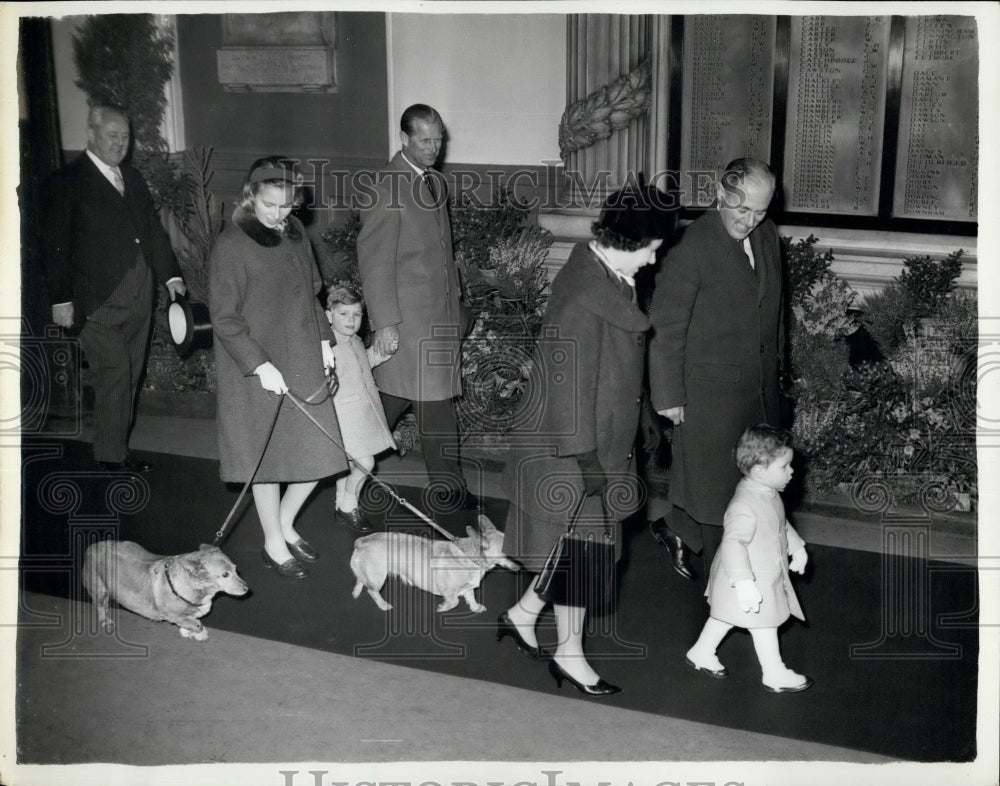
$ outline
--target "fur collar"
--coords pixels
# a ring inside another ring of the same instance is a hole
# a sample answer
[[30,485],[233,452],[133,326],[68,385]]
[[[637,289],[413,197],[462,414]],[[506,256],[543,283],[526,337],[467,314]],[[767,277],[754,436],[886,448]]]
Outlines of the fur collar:
[[294,242],[301,239],[298,220],[289,215],[286,221],[286,227],[283,233],[263,225],[252,212],[238,206],[233,212],[233,223],[242,230],[244,234],[259,245],[269,248],[279,246],[285,236]]

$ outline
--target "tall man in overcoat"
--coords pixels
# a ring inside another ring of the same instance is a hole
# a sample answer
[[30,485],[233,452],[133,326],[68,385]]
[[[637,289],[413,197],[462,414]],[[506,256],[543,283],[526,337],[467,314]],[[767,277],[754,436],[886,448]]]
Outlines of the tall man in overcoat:
[[404,111],[400,124],[401,149],[378,174],[370,205],[362,207],[357,249],[361,279],[376,350],[392,357],[373,370],[390,429],[412,404],[431,490],[429,502],[431,509],[452,510],[474,505],[458,461],[459,434],[453,399],[462,393],[460,370],[461,310],[460,278],[454,261],[445,180],[432,168],[440,153],[444,130],[441,115],[430,106],[415,103]]
[[130,456],[127,443],[151,328],[154,276],[164,284],[172,299],[186,291],[179,267],[143,176],[123,160],[129,153],[130,123],[121,109],[95,105],[88,114],[88,145],[84,153],[49,178],[43,191],[40,243],[54,322],[65,328],[80,328],[79,340],[93,375],[95,395],[93,456],[102,469],[144,471],[150,466]]
[[666,520],[654,523],[669,546],[683,557],[684,550],[702,551],[705,575],[721,540],[724,511],[740,477],[733,453],[736,441],[746,427],[763,422],[779,425],[779,363],[784,353],[784,336],[780,244],[775,224],[765,217],[776,187],[775,178],[763,161],[746,158],[730,162],[717,185],[717,203],[685,230],[680,241],[672,247],[657,278],[650,311],[653,332],[648,353],[651,395],[654,408],[674,424],[669,499],[673,507]]

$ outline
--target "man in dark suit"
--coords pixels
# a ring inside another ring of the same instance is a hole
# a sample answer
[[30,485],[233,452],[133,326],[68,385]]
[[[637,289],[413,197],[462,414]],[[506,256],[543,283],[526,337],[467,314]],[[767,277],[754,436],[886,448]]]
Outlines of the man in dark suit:
[[765,217],[777,184],[766,163],[745,157],[729,163],[718,184],[716,205],[686,229],[680,241],[670,250],[655,285],[650,315],[654,331],[649,350],[651,399],[656,410],[674,424],[669,491],[670,513],[653,523],[653,534],[671,550],[675,569],[687,578],[695,578],[687,561],[687,549],[702,550],[705,575],[721,540],[723,515],[740,476],[732,451],[744,428],[762,422],[779,425],[778,366],[784,351],[781,259],[777,227]]
[[459,438],[454,398],[462,393],[460,370],[460,280],[454,260],[445,180],[431,168],[439,156],[444,132],[441,115],[429,105],[415,104],[404,111],[400,125],[401,149],[379,173],[372,204],[362,211],[362,224],[357,243],[360,273],[376,350],[393,357],[373,370],[390,428],[412,404],[416,418],[423,456],[428,474],[431,506],[443,511],[473,505],[457,458]]
[[123,111],[112,107],[94,106],[88,114],[88,143],[86,152],[48,178],[42,199],[41,246],[54,323],[66,328],[79,328],[80,342],[93,375],[95,393],[93,454],[101,469],[144,471],[150,466],[128,455],[128,439],[139,381],[143,371],[151,323],[154,273],[165,285],[172,299],[186,291],[179,267],[142,175],[123,161],[129,151],[130,125]]

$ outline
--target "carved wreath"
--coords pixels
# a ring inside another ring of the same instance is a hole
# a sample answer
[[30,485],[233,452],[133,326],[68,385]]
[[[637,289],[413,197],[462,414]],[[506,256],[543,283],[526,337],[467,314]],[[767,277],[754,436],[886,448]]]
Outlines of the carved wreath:
[[628,74],[620,76],[615,81],[567,107],[560,121],[559,138],[561,156],[564,160],[570,153],[588,146],[600,140],[610,137],[612,133],[626,127],[635,119],[645,114],[650,104],[651,62],[648,58]]

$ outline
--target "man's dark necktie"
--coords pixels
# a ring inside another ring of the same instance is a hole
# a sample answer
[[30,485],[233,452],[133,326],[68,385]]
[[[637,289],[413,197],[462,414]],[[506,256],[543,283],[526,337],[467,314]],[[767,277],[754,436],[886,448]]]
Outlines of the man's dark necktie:
[[438,196],[436,183],[434,181],[434,177],[429,170],[425,170],[423,174],[423,180],[428,189],[434,203],[436,204],[438,200]]

